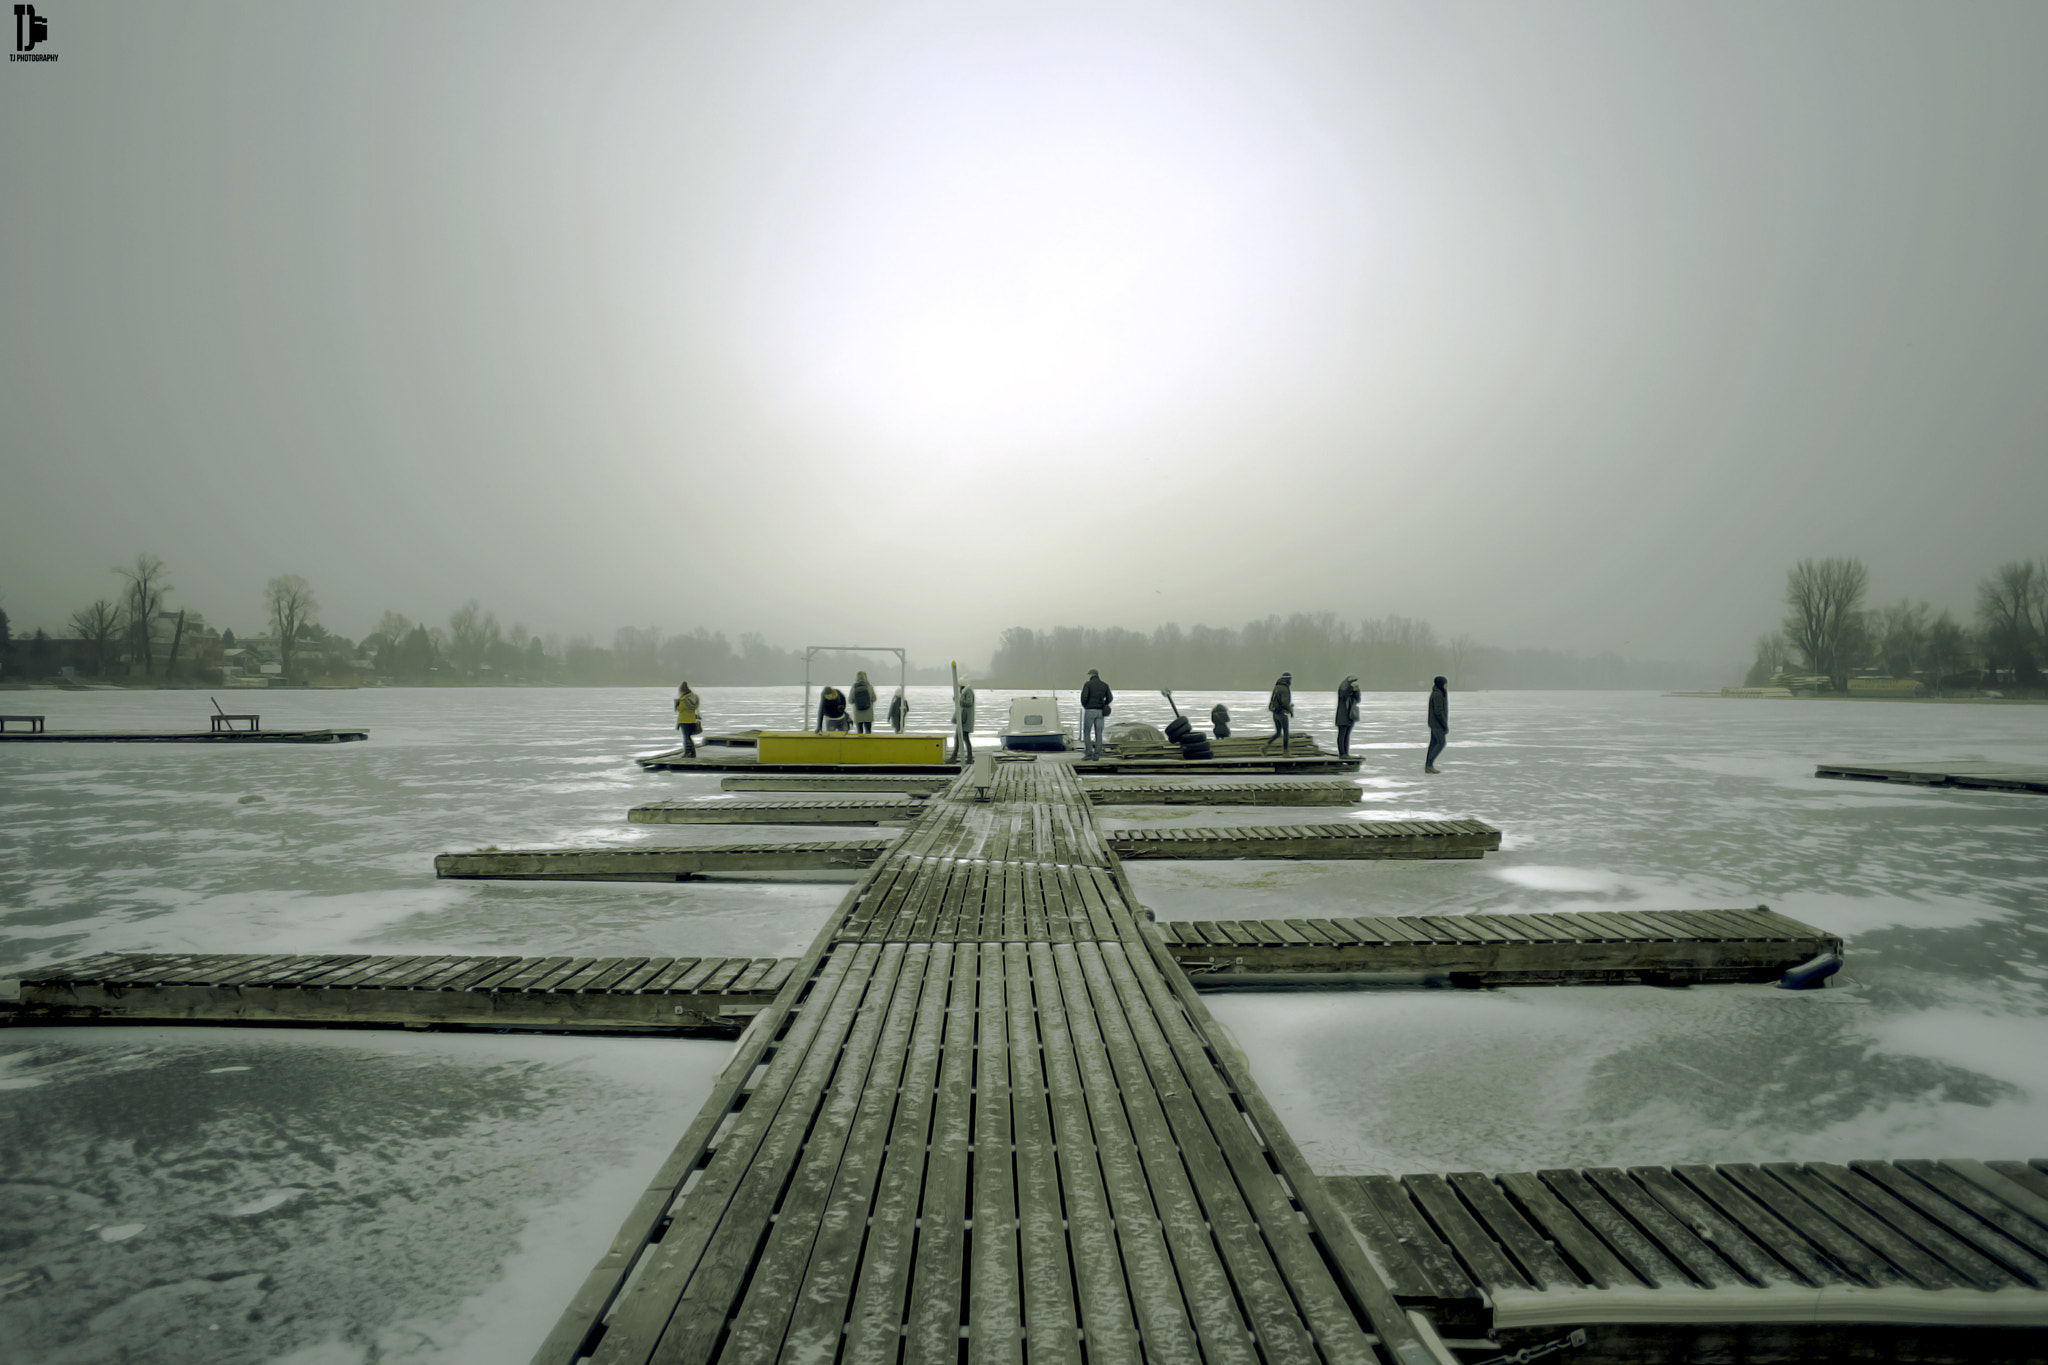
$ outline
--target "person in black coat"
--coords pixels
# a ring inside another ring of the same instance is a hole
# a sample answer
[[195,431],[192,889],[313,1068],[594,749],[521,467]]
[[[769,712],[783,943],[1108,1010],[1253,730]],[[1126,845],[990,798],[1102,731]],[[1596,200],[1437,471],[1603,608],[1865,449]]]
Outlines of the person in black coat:
[[1275,733],[1262,747],[1262,752],[1277,740],[1282,744],[1283,754],[1287,753],[1290,743],[1289,724],[1293,709],[1291,694],[1291,673],[1283,673],[1277,681],[1270,696],[1267,708],[1273,719]]
[[847,701],[845,695],[836,688],[828,684],[821,690],[816,732],[844,731],[848,728],[847,711]]
[[1228,738],[1230,734],[1230,713],[1225,705],[1220,702],[1213,707],[1210,717],[1215,738]]
[[1102,756],[1102,748],[1106,718],[1110,712],[1113,692],[1095,669],[1089,669],[1087,680],[1080,689],[1080,704],[1082,715],[1082,736],[1085,760],[1099,760]]
[[1430,738],[1425,760],[1425,773],[1434,774],[1440,771],[1433,765],[1446,745],[1448,730],[1448,708],[1447,679],[1442,676],[1436,676],[1427,704],[1427,716]]
[[1359,718],[1361,690],[1356,675],[1348,675],[1337,689],[1335,716],[1337,740],[1337,752],[1340,757],[1348,757],[1351,731]]

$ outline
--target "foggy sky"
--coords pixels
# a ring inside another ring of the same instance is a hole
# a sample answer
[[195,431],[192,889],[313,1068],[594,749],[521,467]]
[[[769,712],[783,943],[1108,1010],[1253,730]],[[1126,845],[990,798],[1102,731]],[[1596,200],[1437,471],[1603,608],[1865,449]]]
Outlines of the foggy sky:
[[117,589],[109,568],[149,549],[168,561],[174,600],[240,631],[260,629],[264,580],[302,574],[334,631],[360,637],[386,608],[438,624],[467,597],[538,633],[706,627],[780,642],[905,644],[919,663],[985,659],[1004,626],[1234,624],[1272,612],[1402,613],[1490,642],[1732,662],[1778,618],[1786,568],[1801,556],[1860,555],[1876,602],[1922,596],[1967,615],[1975,579],[2002,560],[2048,553],[2047,6],[2035,4],[790,4],[49,4],[51,63],[0,68],[0,600],[22,633]]

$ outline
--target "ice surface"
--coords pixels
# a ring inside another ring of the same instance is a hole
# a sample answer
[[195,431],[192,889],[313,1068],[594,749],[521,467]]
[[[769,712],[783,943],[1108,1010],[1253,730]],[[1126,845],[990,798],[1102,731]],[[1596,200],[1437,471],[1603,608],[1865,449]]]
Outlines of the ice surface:
[[[1849,937],[1847,985],[1812,994],[1740,987],[1243,994],[1209,997],[1312,1162],[1329,1171],[1372,1172],[1729,1160],[2041,1155],[2048,1126],[2048,798],[1869,787],[1813,779],[1815,761],[1929,761],[1958,756],[2048,764],[2048,708],[1739,702],[1629,694],[1457,694],[1443,776],[1421,775],[1421,696],[1368,696],[1360,729],[1362,818],[1476,817],[1505,830],[1500,854],[1459,862],[1133,862],[1139,896],[1165,919],[1767,904]],[[107,1028],[0,1032],[0,1338],[35,1360],[440,1365],[527,1359],[705,1095],[730,1046],[712,1042],[350,1032]],[[630,805],[717,792],[714,777],[642,773],[629,756],[674,747],[668,689],[409,690],[263,693],[266,726],[369,725],[370,742],[330,747],[9,746],[0,750],[0,979],[100,951],[793,954],[809,941],[845,888],[765,876],[668,885],[436,882],[432,855],[490,845],[669,846],[732,840],[732,829],[626,825]],[[51,728],[198,728],[201,693],[39,693]],[[700,689],[710,730],[797,725],[802,689]],[[1105,824],[1216,824],[1213,811],[1127,806],[1102,810]],[[1118,717],[1163,723],[1167,704],[1115,679]],[[944,689],[911,688],[914,721],[944,729]],[[1302,811],[1232,809],[1231,824],[1299,822]],[[1256,715],[1263,692],[1189,701]],[[1303,698],[1301,717],[1326,745],[1321,707]],[[983,691],[981,716],[1005,715],[1002,694]],[[833,837],[811,827],[763,837]]]

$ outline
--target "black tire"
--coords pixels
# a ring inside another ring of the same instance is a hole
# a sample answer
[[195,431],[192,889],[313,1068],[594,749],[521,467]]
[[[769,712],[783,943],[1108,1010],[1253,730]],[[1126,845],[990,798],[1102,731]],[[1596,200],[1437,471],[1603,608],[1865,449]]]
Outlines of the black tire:
[[1173,721],[1169,722],[1164,729],[1164,733],[1169,741],[1177,744],[1185,742],[1192,732],[1192,724],[1184,717],[1176,717]]
[[1181,746],[1181,755],[1184,760],[1209,759],[1213,757],[1213,749],[1208,739],[1197,736]]

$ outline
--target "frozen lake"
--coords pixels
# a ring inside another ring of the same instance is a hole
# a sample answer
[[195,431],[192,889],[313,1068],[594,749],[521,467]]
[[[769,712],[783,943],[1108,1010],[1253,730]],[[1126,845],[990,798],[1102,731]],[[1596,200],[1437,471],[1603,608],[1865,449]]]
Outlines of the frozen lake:
[[[1506,832],[1499,855],[1452,863],[1133,863],[1133,885],[1162,918],[1767,905],[1849,939],[1843,988],[1796,995],[1761,985],[1210,995],[1312,1163],[1352,1173],[1695,1161],[2044,1155],[2048,1143],[2048,798],[1821,782],[1814,763],[1983,759],[2048,765],[2048,707],[1738,702],[1631,694],[1456,694],[1451,745],[1438,778],[1421,774],[1421,695],[1370,695],[1355,739],[1368,818],[1479,817]],[[0,1339],[40,1362],[491,1362],[526,1359],[699,1104],[729,1047],[700,1041],[113,1027],[0,1031]],[[274,728],[369,725],[369,743],[317,747],[13,746],[0,748],[0,978],[96,951],[793,954],[814,935],[846,887],[761,878],[675,886],[436,883],[432,855],[496,844],[662,845],[730,840],[728,830],[625,824],[631,804],[716,791],[715,778],[640,772],[629,755],[672,745],[668,689],[406,690],[235,694]],[[41,693],[8,708],[46,711],[51,728],[199,729],[205,693]],[[801,688],[701,689],[710,729],[797,724]],[[1127,806],[1100,811],[1105,824],[1213,823],[1198,811]],[[913,728],[944,729],[944,689],[911,688]],[[1330,742],[1328,694],[1300,695],[1296,723]],[[1112,720],[1170,718],[1162,698],[1125,693]],[[1264,694],[1228,693],[1241,731],[1256,729]],[[1287,822],[1288,812],[1232,811],[1231,823]],[[992,730],[1003,694],[983,692],[982,730]],[[1183,698],[1199,720],[1219,694]]]

